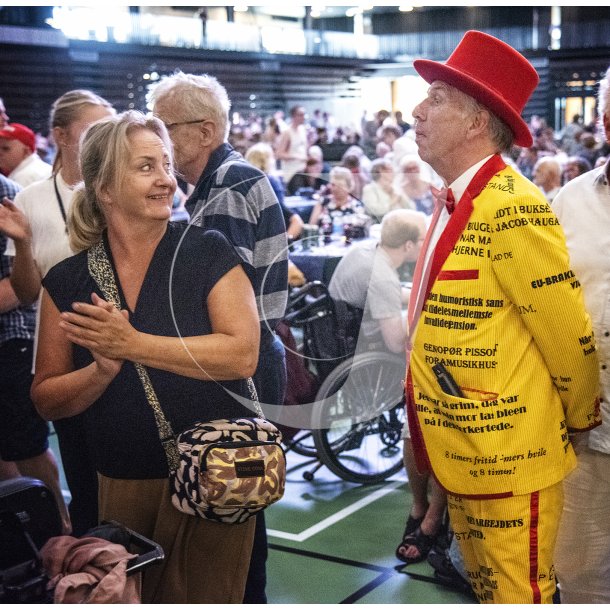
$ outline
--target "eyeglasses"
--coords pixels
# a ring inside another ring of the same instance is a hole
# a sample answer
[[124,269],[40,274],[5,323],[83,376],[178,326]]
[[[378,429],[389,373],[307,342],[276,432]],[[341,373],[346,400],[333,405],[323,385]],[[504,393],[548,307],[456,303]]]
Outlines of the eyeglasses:
[[182,125],[189,125],[204,122],[208,119],[200,119],[196,120],[184,121],[170,123],[166,123],[164,122],[166,129],[170,130],[174,127]]

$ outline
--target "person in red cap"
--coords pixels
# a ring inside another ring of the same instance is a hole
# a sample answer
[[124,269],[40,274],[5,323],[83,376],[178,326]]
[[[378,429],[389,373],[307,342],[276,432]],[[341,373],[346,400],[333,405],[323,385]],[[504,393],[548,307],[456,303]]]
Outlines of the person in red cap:
[[577,464],[569,435],[599,426],[598,362],[591,321],[585,309],[581,287],[570,265],[564,235],[540,189],[503,162],[501,155],[514,144],[527,147],[533,140],[521,114],[539,79],[535,70],[525,58],[502,41],[478,31],[468,31],[446,63],[417,59],[413,66],[430,85],[426,98],[413,111],[419,156],[435,170],[450,189],[437,193],[435,212],[415,270],[409,310],[410,330],[406,387],[408,419],[419,472],[431,472],[448,495],[449,514],[474,593],[482,603],[551,603],[556,588],[552,555],[563,503],[562,480]]
[[34,182],[48,178],[51,174],[51,166],[42,160],[36,152],[36,138],[34,132],[24,125],[17,123],[9,123],[0,129],[0,170],[10,179],[24,187]]

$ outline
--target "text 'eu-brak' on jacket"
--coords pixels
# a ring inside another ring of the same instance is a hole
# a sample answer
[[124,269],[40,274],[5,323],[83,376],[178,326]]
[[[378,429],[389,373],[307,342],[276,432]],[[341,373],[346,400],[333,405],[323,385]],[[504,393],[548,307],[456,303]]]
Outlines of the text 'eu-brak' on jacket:
[[[568,430],[586,430],[599,425],[598,364],[590,318],[585,312],[582,290],[571,268],[562,229],[539,189],[494,155],[478,171],[455,209],[435,250],[426,297],[416,331],[407,379],[408,415],[419,470],[432,470],[442,487],[458,496],[499,497],[530,493],[560,481],[575,466],[576,458],[568,438]],[[464,398],[443,393],[431,368],[441,360],[461,388]]]

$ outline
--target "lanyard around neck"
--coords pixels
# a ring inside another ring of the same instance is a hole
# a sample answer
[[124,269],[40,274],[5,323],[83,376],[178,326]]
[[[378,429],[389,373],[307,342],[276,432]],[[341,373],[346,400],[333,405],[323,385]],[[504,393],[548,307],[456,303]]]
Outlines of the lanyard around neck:
[[62,217],[66,228],[67,233],[67,218],[65,209],[62,198],[60,194],[59,189],[57,183],[57,174],[53,174],[53,180],[56,197]]

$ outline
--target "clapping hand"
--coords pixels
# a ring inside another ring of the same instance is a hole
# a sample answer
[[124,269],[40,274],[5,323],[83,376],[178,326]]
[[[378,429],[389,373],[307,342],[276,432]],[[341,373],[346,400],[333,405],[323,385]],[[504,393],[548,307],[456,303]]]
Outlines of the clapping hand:
[[5,197],[0,206],[0,232],[17,242],[31,238],[31,232],[28,220],[25,215],[9,198]]
[[65,332],[68,339],[75,344],[90,350],[100,369],[116,376],[128,354],[128,347],[137,332],[129,322],[129,313],[125,310],[119,311],[113,304],[106,301],[93,292],[91,296],[92,303],[77,302],[73,304],[73,312],[62,312],[60,325]]

